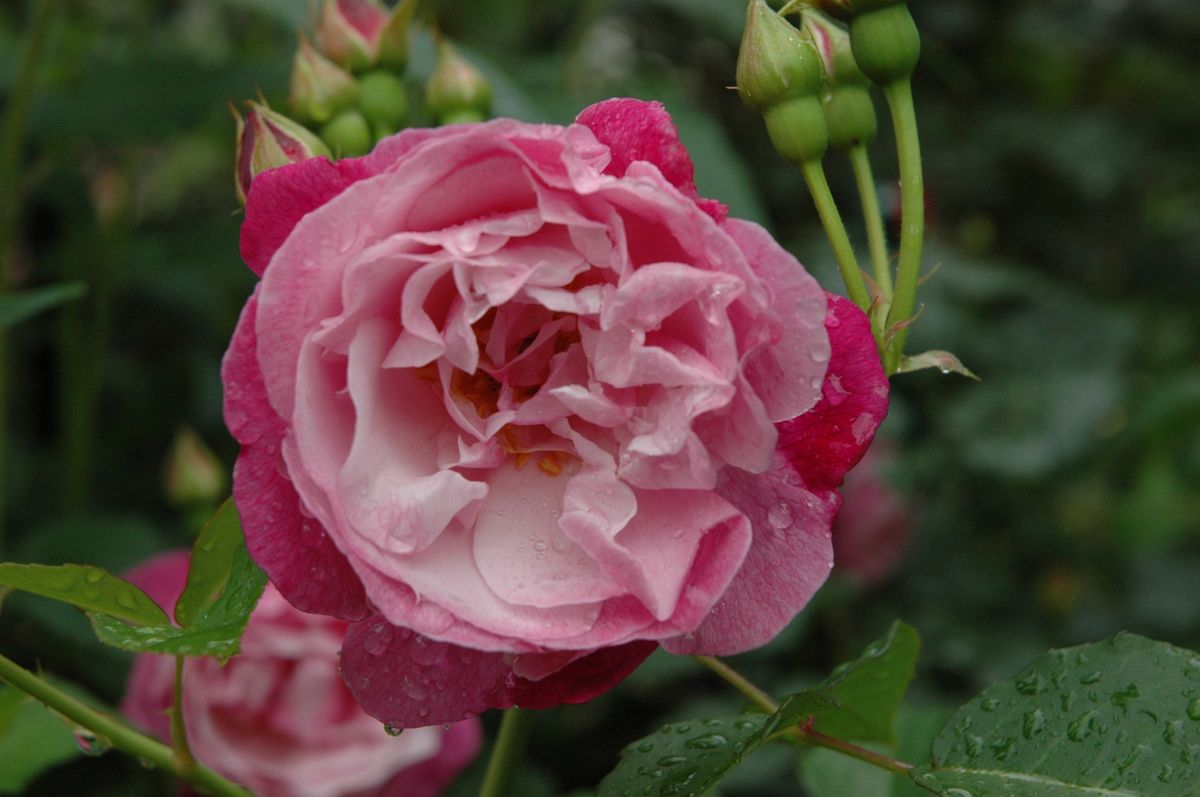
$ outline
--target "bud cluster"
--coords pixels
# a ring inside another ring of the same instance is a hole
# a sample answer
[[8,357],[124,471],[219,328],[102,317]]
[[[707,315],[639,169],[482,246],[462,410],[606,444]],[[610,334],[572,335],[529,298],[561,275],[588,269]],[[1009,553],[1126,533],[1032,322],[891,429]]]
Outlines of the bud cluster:
[[[417,0],[400,0],[390,11],[378,0],[323,0],[313,41],[302,35],[293,60],[288,99],[290,117],[269,108],[265,102],[248,102],[244,120],[238,112],[236,186],[239,199],[244,202],[253,179],[262,171],[313,157],[344,157],[364,155],[381,139],[396,133],[408,121],[410,89],[404,78],[409,56],[409,42]],[[490,89],[485,78],[445,41],[439,41],[437,66],[426,88],[427,113],[440,123],[484,120],[490,111]]]

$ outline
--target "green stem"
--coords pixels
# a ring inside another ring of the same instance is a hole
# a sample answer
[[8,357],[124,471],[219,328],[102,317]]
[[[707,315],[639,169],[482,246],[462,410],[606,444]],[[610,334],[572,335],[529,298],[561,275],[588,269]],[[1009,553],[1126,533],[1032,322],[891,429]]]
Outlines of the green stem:
[[768,714],[772,714],[779,710],[779,704],[765,692],[721,660],[711,656],[695,655],[694,659],[708,668],[739,691]]
[[109,742],[115,747],[192,784],[199,790],[218,797],[253,797],[248,791],[198,763],[186,770],[182,768],[173,749],[137,731],[117,719],[103,714],[62,691],[0,654],[0,679],[31,696],[58,713]]
[[[28,111],[37,75],[37,70],[57,5],[57,0],[40,0],[31,12],[24,53],[16,72],[0,129],[0,195],[0,275],[0,297],[7,293],[9,260],[21,211],[20,171]],[[0,329],[0,551],[3,551],[3,530],[5,473],[7,402],[7,379],[9,368],[7,342],[4,330]]]
[[[829,749],[854,758],[898,775],[907,775],[914,765],[887,756],[820,732],[811,727],[811,721],[805,724],[789,726],[776,732],[768,741],[785,737],[795,742]],[[757,686],[724,662],[713,657],[697,655],[693,658],[711,670],[769,714],[774,714],[779,708],[779,703]]]
[[[898,151],[901,197],[901,226],[900,247],[894,299],[887,317],[887,329],[894,329],[897,324],[911,319],[915,309],[916,293],[920,275],[921,254],[923,245],[925,204],[921,155],[915,111],[910,80],[905,79],[893,83],[882,88],[891,112]],[[908,331],[906,327],[897,329],[884,358],[888,374],[896,373]]]
[[851,243],[831,192],[820,160],[810,160],[801,163],[801,169],[825,231],[831,245],[850,298],[858,306],[866,312],[869,308],[871,300],[855,257]]
[[171,730],[171,737],[175,758],[182,772],[189,772],[195,768],[196,761],[190,750],[184,718],[183,693],[183,680],[185,657],[176,655],[173,703],[170,710]]
[[512,707],[504,712],[498,736],[488,764],[479,797],[506,797],[510,792],[520,760],[523,754],[532,730],[534,716],[532,712]]
[[[873,275],[881,296],[889,305],[894,291],[884,225],[879,203],[877,190],[869,155],[866,146],[859,145],[851,148],[847,153],[855,176],[858,191],[860,195],[871,258]],[[886,305],[881,312],[886,315]]]

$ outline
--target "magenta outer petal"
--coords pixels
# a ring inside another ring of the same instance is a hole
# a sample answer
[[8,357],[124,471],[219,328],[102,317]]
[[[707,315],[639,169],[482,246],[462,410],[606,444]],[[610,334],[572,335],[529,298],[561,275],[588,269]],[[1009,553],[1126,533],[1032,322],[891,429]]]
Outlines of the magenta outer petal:
[[443,734],[442,747],[436,756],[409,767],[402,771],[380,790],[375,797],[437,797],[477,755],[482,737],[482,729],[478,720],[473,718],[453,725]]
[[631,98],[613,98],[590,106],[577,115],[576,122],[590,128],[598,140],[610,148],[612,159],[604,173],[621,177],[633,162],[646,161],[654,164],[668,181],[685,194],[695,200],[701,208],[718,222],[723,221],[729,211],[726,206],[714,200],[700,198],[695,185],[693,164],[687,150],[680,140],[671,116],[660,102],[649,102]]
[[755,536],[743,567],[718,604],[695,633],[666,640],[663,648],[678,654],[733,655],[768,643],[807,603],[826,578],[833,563],[831,527],[842,499],[837,491],[846,472],[862,457],[887,412],[888,382],[878,357],[866,316],[845,299],[830,294],[826,325],[833,349],[821,399],[811,411],[779,425],[781,439],[773,469],[759,477],[730,469],[723,470],[718,492],[750,518]]
[[834,489],[840,486],[845,475],[865,454],[888,411],[889,384],[876,350],[868,319],[857,307],[842,297],[830,293],[826,323],[832,347],[831,361],[823,387],[823,397],[813,410],[789,421],[778,424],[780,434],[778,446],[810,489]]
[[[341,666],[343,678],[364,710],[381,721],[399,727],[419,727],[460,720],[493,708],[523,707],[538,708],[585,702],[615,686],[632,672],[656,647],[654,642],[640,641],[571,656],[562,652],[521,654],[486,652],[431,640],[407,629],[395,626],[379,615],[352,625],[343,644]],[[550,673],[536,681],[519,676],[515,670]]]
[[288,601],[301,610],[352,620],[363,619],[369,612],[363,587],[342,553],[338,551],[319,522],[303,513],[298,494],[287,476],[279,448],[286,428],[269,404],[256,356],[255,318],[257,305],[256,294],[247,302],[222,367],[225,395],[225,417],[228,428],[243,446],[234,468],[233,493],[250,553]]

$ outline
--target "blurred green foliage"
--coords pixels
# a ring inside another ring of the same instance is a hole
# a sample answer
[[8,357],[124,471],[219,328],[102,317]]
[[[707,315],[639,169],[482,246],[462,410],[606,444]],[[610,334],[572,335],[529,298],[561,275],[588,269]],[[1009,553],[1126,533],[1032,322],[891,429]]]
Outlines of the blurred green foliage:
[[[926,306],[909,349],[948,348],[984,379],[980,385],[930,372],[899,377],[885,434],[896,440],[897,462],[890,472],[918,518],[914,541],[899,571],[870,590],[838,575],[775,644],[734,663],[778,695],[810,684],[901,616],[919,629],[925,643],[910,715],[931,735],[947,706],[1016,669],[1052,645],[1074,644],[1128,629],[1193,648],[1200,646],[1200,294],[1200,61],[1200,20],[1192,0],[1009,0],[912,0],[925,45],[915,85],[925,155],[931,228],[926,267],[941,266],[920,294]],[[78,280],[88,293],[11,330],[3,560],[93,563],[119,572],[157,549],[189,545],[196,528],[166,497],[162,469],[176,433],[188,425],[229,465],[236,452],[221,423],[218,361],[254,278],[237,258],[239,214],[233,192],[233,125],[225,105],[261,93],[282,106],[296,31],[309,16],[301,0],[81,0],[60,5],[36,88],[22,162],[23,225],[1,265],[17,290]],[[429,0],[424,9],[492,81],[496,114],[564,123],[588,103],[619,94],[663,100],[695,157],[700,193],[727,201],[734,214],[764,222],[832,288],[837,278],[799,175],[776,158],[759,120],[730,91],[743,10],[739,0]],[[691,661],[657,654],[624,685],[585,706],[545,712],[537,725],[524,795],[561,794],[596,785],[624,745],[665,721],[737,711],[739,699]],[[97,645],[81,615],[36,598],[14,595],[4,602],[0,631],[5,653],[78,682],[111,704],[119,698],[128,657]],[[165,780],[118,755],[57,767],[27,789],[27,794],[164,794]],[[757,753],[721,789],[728,796],[799,794],[795,756],[782,747]],[[0,5],[0,97],[9,97],[29,3]],[[851,221],[857,206],[848,164],[830,156],[834,189]],[[432,44],[420,37],[410,67],[416,82],[433,69]],[[886,131],[872,150],[881,182],[896,171]],[[817,789],[831,764],[820,759],[802,781]]]

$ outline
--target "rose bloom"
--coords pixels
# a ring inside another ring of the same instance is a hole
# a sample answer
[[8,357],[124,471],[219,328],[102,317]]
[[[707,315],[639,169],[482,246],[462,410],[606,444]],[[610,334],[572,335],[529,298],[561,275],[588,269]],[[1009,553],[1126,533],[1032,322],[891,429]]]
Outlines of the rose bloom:
[[241,244],[243,258],[263,278],[247,304],[224,362],[227,425],[242,446],[233,489],[251,552],[286,598],[301,609],[354,620],[343,646],[342,675],[368,713],[401,727],[453,721],[492,707],[542,707],[586,700],[619,682],[659,645],[675,653],[733,654],[767,643],[806,603],[832,567],[830,528],[840,501],[836,488],[868,444],[886,411],[888,388],[865,315],[825,291],[764,230],[697,196],[689,157],[662,105],[621,98],[590,107],[569,127],[506,121],[402,131],[361,159],[305,161],[259,174],[249,192]]
[[[393,738],[357,705],[338,673],[338,650],[347,627],[346,621],[298,612],[269,585],[247,625],[240,653],[224,665],[211,658],[189,658],[185,664],[184,715],[192,751],[200,761],[265,797],[434,797],[476,754],[481,736],[478,720],[463,721],[448,728],[418,728]],[[143,653],[135,658],[122,707],[124,713],[147,730],[169,743],[170,725],[167,712],[173,701],[174,657]],[[160,555],[135,568],[127,577],[169,611],[186,583],[188,556],[184,551]]]

